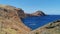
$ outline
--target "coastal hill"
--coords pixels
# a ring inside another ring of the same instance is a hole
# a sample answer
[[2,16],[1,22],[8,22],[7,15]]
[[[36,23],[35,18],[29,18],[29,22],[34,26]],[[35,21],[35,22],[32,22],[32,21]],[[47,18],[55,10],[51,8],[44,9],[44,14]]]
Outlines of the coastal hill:
[[39,10],[34,13],[30,14],[26,14],[26,16],[45,16],[46,14],[42,11]]
[[7,5],[0,5],[0,34],[25,34],[26,32],[26,34],[32,30],[26,26],[22,23],[21,18],[24,18],[25,16],[24,11],[22,9],[11,6]]

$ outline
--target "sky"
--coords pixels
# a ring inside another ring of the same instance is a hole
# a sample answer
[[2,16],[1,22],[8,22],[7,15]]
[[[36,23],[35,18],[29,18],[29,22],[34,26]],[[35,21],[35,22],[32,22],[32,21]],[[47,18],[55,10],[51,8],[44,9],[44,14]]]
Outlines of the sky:
[[22,8],[23,9],[25,13],[32,13],[38,11],[36,10],[40,10],[47,14],[51,14],[52,16],[52,14],[56,15],[60,15],[60,0],[0,0],[0,4],[2,4],[14,6],[18,8]]

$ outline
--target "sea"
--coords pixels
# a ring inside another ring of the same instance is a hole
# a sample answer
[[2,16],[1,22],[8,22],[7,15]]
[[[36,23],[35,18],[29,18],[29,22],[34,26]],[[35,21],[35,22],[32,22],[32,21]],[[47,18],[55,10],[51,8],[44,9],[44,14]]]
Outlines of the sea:
[[53,22],[57,20],[60,20],[60,15],[48,15],[44,16],[31,16],[30,18],[30,16],[22,19],[22,22],[27,26],[33,30],[34,30],[47,24]]

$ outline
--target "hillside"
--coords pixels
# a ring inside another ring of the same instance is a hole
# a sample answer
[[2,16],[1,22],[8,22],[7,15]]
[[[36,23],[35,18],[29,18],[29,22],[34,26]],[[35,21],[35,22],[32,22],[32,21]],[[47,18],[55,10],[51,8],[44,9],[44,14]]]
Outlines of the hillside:
[[26,34],[30,31],[32,30],[26,26],[22,23],[21,18],[24,18],[25,16],[24,11],[22,9],[11,6],[7,5],[0,5],[0,34],[25,34],[26,32]]

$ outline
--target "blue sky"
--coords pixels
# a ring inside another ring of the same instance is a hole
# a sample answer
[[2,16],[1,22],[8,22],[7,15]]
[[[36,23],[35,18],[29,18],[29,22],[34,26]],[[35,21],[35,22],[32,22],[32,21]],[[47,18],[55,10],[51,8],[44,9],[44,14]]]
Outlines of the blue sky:
[[22,8],[26,13],[32,13],[38,11],[36,10],[40,10],[46,13],[47,14],[56,14],[60,15],[60,0],[0,0],[0,4],[4,4],[14,6],[18,8]]

